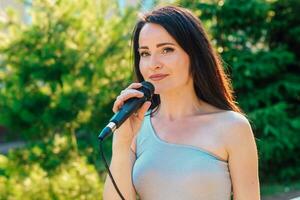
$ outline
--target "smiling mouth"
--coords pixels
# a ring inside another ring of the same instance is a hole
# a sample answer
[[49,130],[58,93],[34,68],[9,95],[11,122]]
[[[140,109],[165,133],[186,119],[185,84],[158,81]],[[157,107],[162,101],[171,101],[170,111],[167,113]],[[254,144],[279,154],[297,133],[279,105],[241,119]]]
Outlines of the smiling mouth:
[[160,75],[162,76],[158,76],[150,77],[150,79],[154,81],[158,81],[163,79],[169,75]]

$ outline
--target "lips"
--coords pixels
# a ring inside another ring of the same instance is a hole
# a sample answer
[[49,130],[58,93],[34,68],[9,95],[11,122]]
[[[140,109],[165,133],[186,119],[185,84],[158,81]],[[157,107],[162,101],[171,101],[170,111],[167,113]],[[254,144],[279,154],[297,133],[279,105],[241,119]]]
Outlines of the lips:
[[156,74],[152,75],[149,77],[150,79],[155,81],[160,80],[166,77],[167,76],[169,75],[167,74]]

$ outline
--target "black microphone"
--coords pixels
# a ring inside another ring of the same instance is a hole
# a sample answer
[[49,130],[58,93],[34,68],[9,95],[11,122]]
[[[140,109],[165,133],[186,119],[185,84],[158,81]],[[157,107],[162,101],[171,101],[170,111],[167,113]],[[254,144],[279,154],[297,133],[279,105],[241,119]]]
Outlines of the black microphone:
[[127,119],[143,105],[145,101],[151,101],[152,97],[154,93],[154,86],[150,82],[144,81],[143,81],[141,87],[136,90],[143,92],[144,96],[140,98],[136,97],[131,98],[124,102],[124,104],[120,109],[110,120],[108,124],[101,132],[98,137],[99,140],[103,141],[106,137],[112,133],[118,128],[120,127],[123,122]]

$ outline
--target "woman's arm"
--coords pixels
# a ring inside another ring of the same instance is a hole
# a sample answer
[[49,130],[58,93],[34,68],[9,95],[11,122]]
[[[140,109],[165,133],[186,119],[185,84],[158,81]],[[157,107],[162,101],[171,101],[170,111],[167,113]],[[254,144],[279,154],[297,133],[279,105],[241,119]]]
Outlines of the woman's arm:
[[229,158],[228,163],[232,182],[233,190],[233,194],[234,200],[260,200],[260,195],[258,169],[258,160],[257,149],[254,136],[250,125],[247,119],[238,113],[238,117],[235,117],[234,122],[232,122],[226,137],[226,148],[228,152]]
[[[110,169],[114,179],[119,189],[123,196],[126,200],[134,200],[136,199],[136,195],[134,187],[133,187],[131,174],[133,165],[136,159],[134,152],[130,149],[130,145],[125,145],[123,146],[119,145],[114,145],[113,150],[112,161],[111,159]],[[109,176],[107,175],[104,187],[103,198],[105,200],[119,200],[121,199],[113,185],[113,184]]]

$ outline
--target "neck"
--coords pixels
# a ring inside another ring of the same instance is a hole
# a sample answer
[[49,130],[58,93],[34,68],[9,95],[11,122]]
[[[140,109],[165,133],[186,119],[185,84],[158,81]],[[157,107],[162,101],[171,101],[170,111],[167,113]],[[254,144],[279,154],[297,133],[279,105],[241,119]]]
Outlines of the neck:
[[181,119],[198,115],[205,114],[212,112],[214,112],[218,109],[201,100],[197,97],[195,92],[193,90],[192,92],[186,89],[181,89],[183,90],[178,90],[170,91],[163,93],[160,94],[160,100],[161,102],[158,110],[156,116],[157,117],[164,120],[173,121]]

